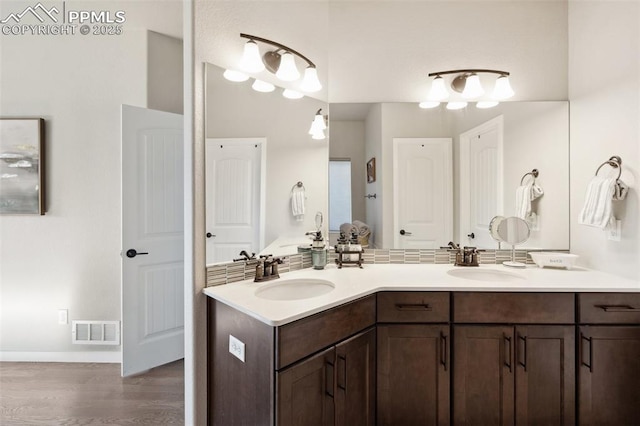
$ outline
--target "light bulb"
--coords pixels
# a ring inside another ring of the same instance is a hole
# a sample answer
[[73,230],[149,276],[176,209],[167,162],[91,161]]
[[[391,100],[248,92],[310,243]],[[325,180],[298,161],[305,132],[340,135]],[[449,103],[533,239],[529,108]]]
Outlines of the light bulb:
[[449,110],[458,110],[466,107],[467,106],[467,102],[461,101],[457,101],[455,102],[448,102],[446,108]]
[[275,90],[275,86],[273,84],[256,79],[252,85],[252,88],[257,91],[265,93],[274,91]]
[[496,106],[500,103],[496,101],[480,101],[476,103],[476,108],[483,109],[491,108]]
[[480,80],[477,74],[473,73],[467,76],[464,89],[462,93],[462,97],[467,99],[478,98],[484,94],[484,90],[480,84]]
[[257,43],[252,40],[250,40],[245,44],[244,49],[243,56],[239,65],[241,69],[247,72],[254,73],[262,72],[265,68],[264,64],[262,61]]
[[299,99],[303,97],[304,96],[303,93],[289,89],[285,89],[283,92],[283,96],[286,98],[291,99]]
[[440,102],[436,101],[424,101],[419,103],[419,107],[425,109],[426,109],[434,108],[440,105]]
[[230,81],[237,82],[243,82],[249,79],[249,76],[241,72],[233,70],[228,69],[226,70],[225,70],[223,74],[224,78]]
[[295,62],[294,57],[290,52],[286,52],[281,55],[281,61],[275,76],[284,81],[292,81],[296,80],[300,78],[300,74],[296,66]]
[[446,88],[444,83],[444,79],[440,76],[436,76],[433,81],[430,91],[427,98],[432,101],[441,101],[449,97],[449,93]]
[[502,100],[507,99],[513,96],[514,92],[511,87],[509,81],[508,76],[502,75],[496,79],[494,90],[492,94],[492,98],[496,100]]
[[315,67],[308,66],[305,70],[304,77],[300,87],[303,91],[310,92],[316,92],[322,89],[322,86],[318,78],[317,71]]

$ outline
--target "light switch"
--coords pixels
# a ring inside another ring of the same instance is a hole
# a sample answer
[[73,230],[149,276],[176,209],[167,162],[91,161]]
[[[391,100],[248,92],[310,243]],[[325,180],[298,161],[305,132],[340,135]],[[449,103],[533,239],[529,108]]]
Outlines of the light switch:
[[244,362],[245,362],[245,344],[241,341],[232,335],[229,335],[229,352],[237,358]]

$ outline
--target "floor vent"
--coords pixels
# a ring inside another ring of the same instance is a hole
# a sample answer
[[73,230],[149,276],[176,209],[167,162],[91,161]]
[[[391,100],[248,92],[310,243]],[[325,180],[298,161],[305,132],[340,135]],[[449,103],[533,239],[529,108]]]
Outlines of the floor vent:
[[79,321],[72,321],[72,344],[109,345],[120,345],[120,321],[91,321],[81,320]]

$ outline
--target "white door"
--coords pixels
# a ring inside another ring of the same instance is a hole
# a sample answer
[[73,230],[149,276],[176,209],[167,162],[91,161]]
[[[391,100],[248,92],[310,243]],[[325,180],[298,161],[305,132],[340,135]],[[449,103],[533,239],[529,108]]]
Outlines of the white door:
[[394,138],[394,248],[436,248],[447,245],[453,236],[452,144],[451,138]]
[[205,154],[206,158],[206,258],[207,264],[226,261],[239,257],[239,253],[244,250],[250,254],[259,252],[264,246],[264,213],[264,197],[266,169],[265,164],[266,138],[238,139],[208,138],[206,142]]
[[503,164],[502,155],[503,117],[499,116],[460,135],[460,216],[461,220],[460,231],[460,241],[462,245],[474,246],[482,248],[497,248],[497,242],[491,238],[489,231],[489,223],[494,216],[503,214]]
[[122,245],[122,334],[123,338],[122,375],[128,376],[184,357],[184,315],[183,178],[183,117],[180,115],[122,105]]

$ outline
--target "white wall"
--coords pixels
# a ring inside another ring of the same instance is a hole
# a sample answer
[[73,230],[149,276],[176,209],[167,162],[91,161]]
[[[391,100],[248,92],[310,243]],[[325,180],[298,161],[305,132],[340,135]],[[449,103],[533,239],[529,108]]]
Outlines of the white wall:
[[[69,309],[69,319],[120,320],[121,213],[120,168],[120,104],[145,106],[147,97],[146,68],[148,29],[180,36],[182,4],[177,1],[149,2],[74,2],[73,7],[88,10],[125,10],[127,18],[122,35],[118,36],[12,36],[0,35],[0,114],[4,117],[43,117],[46,121],[46,144],[47,214],[43,216],[0,216],[1,241],[0,246],[0,345],[3,357],[10,353],[36,352],[56,353],[78,351],[119,351],[120,347],[71,345],[71,325],[57,325],[57,309]],[[0,15],[24,8],[25,2],[3,2]]]
[[150,31],[147,37],[147,108],[179,114],[183,114],[184,107],[183,84],[183,43],[181,39]]
[[[571,251],[581,256],[580,261],[582,265],[635,279],[640,279],[640,269],[637,262],[640,257],[640,200],[638,194],[640,180],[640,60],[640,2],[608,1],[588,2],[572,1],[569,5],[569,83],[571,147],[570,161],[571,173]],[[577,224],[577,217],[583,205],[587,185],[599,165],[614,155],[621,156],[623,172],[621,179],[631,187],[626,200],[614,203],[614,213],[622,222],[622,238],[620,242],[609,241],[602,230]]]
[[[238,138],[267,137],[267,156],[265,238],[266,246],[280,236],[301,236],[315,229],[315,215],[318,211],[328,215],[328,168],[329,140],[313,140],[307,132],[318,109],[326,110],[326,103],[307,97],[296,100],[285,99],[279,90],[269,93],[261,93],[251,89],[251,82],[232,83],[222,77],[223,70],[215,65],[207,65],[206,131],[209,138]],[[292,216],[290,202],[291,189],[299,181],[303,182],[306,190],[305,221],[299,222]]]
[[330,125],[330,144],[329,153],[330,159],[351,159],[351,183],[352,205],[352,220],[359,220],[367,223],[366,210],[366,200],[365,196],[366,176],[365,141],[365,125],[364,121],[332,121]]

